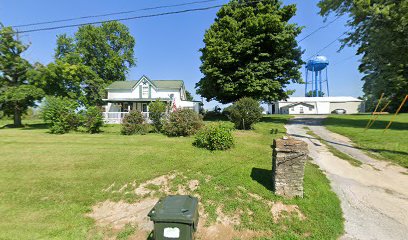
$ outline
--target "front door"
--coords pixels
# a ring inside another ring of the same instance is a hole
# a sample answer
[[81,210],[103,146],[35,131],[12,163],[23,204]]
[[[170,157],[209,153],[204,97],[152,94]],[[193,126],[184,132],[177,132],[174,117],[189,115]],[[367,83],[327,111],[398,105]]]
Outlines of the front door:
[[148,107],[147,103],[143,103],[142,106],[142,112],[148,112]]
[[304,114],[304,111],[303,106],[300,106],[300,114]]

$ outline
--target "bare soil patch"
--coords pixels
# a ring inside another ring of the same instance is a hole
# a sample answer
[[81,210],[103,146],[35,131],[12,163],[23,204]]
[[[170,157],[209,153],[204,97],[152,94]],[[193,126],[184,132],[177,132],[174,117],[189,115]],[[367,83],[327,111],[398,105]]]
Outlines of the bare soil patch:
[[[158,200],[156,193],[192,195],[199,187],[200,182],[194,179],[190,180],[178,173],[171,173],[171,174],[160,176],[137,185],[136,182],[127,183],[122,186],[117,186],[115,191],[115,182],[102,191],[111,192],[120,192],[129,191],[143,198],[139,202],[133,203],[105,201],[94,206],[91,213],[86,215],[94,219],[97,227],[104,229],[109,229],[112,233],[117,233],[124,229],[127,224],[135,226],[137,230],[129,239],[137,240],[146,239],[153,229],[153,224],[147,216],[148,212],[154,207]],[[223,205],[218,205],[216,211],[217,217],[215,223],[209,223],[207,214],[202,203],[199,203],[199,210],[200,216],[198,230],[196,234],[196,239],[207,240],[216,240],[251,239],[256,237],[271,236],[271,232],[236,229],[241,223],[241,217],[245,211],[239,210],[232,214],[226,214],[223,210]],[[278,203],[277,206],[271,205],[271,212],[276,215],[278,219],[283,216],[282,212],[286,210],[288,214],[295,212],[300,216],[303,216],[297,208],[297,206]],[[172,181],[177,178],[181,178],[186,179],[186,185],[178,184],[176,188],[172,190]],[[253,198],[269,203],[256,194],[248,193]],[[194,195],[199,198],[201,197],[195,193]],[[212,179],[208,176],[204,179]],[[113,236],[104,236],[109,238]]]

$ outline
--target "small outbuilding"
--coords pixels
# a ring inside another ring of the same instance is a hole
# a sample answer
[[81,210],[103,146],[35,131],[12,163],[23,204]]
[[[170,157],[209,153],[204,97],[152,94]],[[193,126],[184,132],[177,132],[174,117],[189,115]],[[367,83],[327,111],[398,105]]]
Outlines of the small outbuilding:
[[365,112],[364,101],[360,99],[352,97],[291,97],[284,101],[279,101],[268,104],[268,112],[271,114],[329,114],[337,110],[341,110],[343,112],[347,114],[353,114],[363,112]]

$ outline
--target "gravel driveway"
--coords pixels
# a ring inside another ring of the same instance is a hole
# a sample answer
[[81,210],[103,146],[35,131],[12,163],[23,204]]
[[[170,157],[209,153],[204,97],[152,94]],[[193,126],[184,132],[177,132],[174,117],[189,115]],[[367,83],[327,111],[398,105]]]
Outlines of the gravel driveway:
[[[321,125],[324,116],[298,116],[291,120],[286,127],[289,134],[308,143],[309,147],[310,155],[325,173],[331,182],[332,189],[339,196],[345,220],[345,235],[340,239],[399,239],[404,240],[408,239],[408,175],[403,174],[407,170],[401,167],[396,166],[384,161],[379,161],[371,158],[362,151],[355,147],[349,139],[341,135],[329,131]],[[306,134],[307,130],[303,127],[308,127],[316,134],[333,146],[339,150],[350,155],[364,163],[361,167],[357,167],[353,166],[346,161],[332,155],[324,144]]]

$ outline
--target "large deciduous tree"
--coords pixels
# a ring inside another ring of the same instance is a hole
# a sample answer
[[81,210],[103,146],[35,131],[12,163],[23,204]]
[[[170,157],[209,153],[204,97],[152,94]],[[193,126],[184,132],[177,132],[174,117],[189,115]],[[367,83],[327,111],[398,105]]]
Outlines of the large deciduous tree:
[[48,95],[62,96],[80,100],[84,105],[103,105],[102,98],[104,97],[105,87],[114,81],[122,81],[126,79],[126,75],[131,67],[135,66],[134,49],[135,41],[129,30],[124,24],[115,21],[104,23],[99,26],[87,25],[79,28],[73,37],[68,36],[65,34],[57,36],[57,46],[55,50],[55,62],[50,64],[45,67],[40,65],[37,66],[39,72],[36,76],[41,80],[40,82]]
[[[321,0],[318,4],[321,10],[320,14],[326,17],[332,13],[339,15],[348,14],[349,18],[347,25],[351,28],[348,32],[348,36],[342,40],[343,46],[358,46],[358,54],[363,55],[359,69],[365,75],[362,80],[364,81],[363,90],[370,107],[374,106],[381,93],[385,93],[386,98],[391,101],[390,110],[395,111],[398,106],[408,92],[408,0],[373,0],[369,1],[355,0]],[[402,110],[407,111],[407,106]]]
[[206,32],[204,38],[205,47],[201,49],[202,55],[201,59],[202,63],[200,68],[204,76],[196,85],[197,92],[208,100],[215,100],[225,103],[233,102],[243,97],[249,97],[266,102],[288,98],[289,92],[285,88],[291,82],[300,82],[301,76],[299,70],[302,63],[301,56],[302,52],[295,39],[301,31],[301,26],[287,22],[296,14],[296,5],[283,6],[279,0],[263,0],[259,1],[245,0],[233,0],[220,9],[214,23]]
[[23,44],[20,40],[16,38],[16,34],[11,27],[4,27],[0,24],[0,103],[0,109],[7,115],[12,115],[14,120],[14,126],[18,127],[22,125],[22,121],[21,118],[23,113],[31,106],[35,106],[35,101],[41,99],[44,93],[40,88],[36,87],[28,76],[28,72],[32,69],[32,65],[20,55],[28,49],[28,45]]

